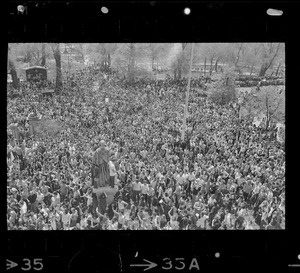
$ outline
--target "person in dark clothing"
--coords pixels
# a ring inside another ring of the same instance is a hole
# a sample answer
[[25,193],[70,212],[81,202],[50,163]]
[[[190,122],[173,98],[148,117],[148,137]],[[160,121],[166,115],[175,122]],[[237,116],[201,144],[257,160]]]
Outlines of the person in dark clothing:
[[29,202],[30,206],[30,211],[36,212],[36,205],[35,203],[37,198],[37,194],[35,192],[31,191],[29,196],[28,197]]
[[220,217],[218,215],[213,218],[211,227],[215,230],[219,229],[221,225]]

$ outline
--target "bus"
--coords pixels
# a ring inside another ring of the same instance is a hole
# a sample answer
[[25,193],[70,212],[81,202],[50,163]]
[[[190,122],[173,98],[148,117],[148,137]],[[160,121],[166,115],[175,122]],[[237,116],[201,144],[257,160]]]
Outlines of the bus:
[[36,86],[41,90],[41,94],[44,96],[52,96],[54,93],[54,89],[50,89],[45,86],[45,82],[47,81],[47,68],[39,66],[33,66],[25,69],[26,75],[26,80],[30,82],[35,82],[39,85]]
[[47,69],[45,67],[37,66],[33,66],[25,69],[26,75],[26,80],[29,81],[38,81],[42,80],[43,81],[47,80]]

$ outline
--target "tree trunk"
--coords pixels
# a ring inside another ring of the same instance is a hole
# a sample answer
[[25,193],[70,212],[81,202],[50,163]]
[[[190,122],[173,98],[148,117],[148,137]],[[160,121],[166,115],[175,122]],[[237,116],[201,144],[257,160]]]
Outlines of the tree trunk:
[[223,91],[222,94],[222,104],[225,104],[225,99],[224,95],[225,95]]
[[42,53],[41,66],[45,67],[46,65],[46,58],[45,49],[45,45],[46,44],[42,43]]
[[270,122],[270,118],[268,117],[267,116],[266,123],[266,130],[268,130]]
[[133,43],[132,42],[129,46],[129,67],[128,76],[130,84],[133,84],[134,82],[134,77],[135,79],[134,75],[135,61],[135,44]]
[[215,65],[215,72],[217,72],[219,59],[217,59]]
[[236,68],[239,69],[238,66],[238,62],[240,58],[240,52],[242,48],[243,44],[242,42],[239,48],[236,60],[235,65]]
[[12,82],[13,80],[12,84],[14,89],[18,89],[19,87],[19,83],[16,70],[15,67],[15,66],[12,60],[9,60],[9,67],[12,78]]
[[134,62],[133,58],[131,58],[128,69],[128,76],[130,84],[133,84],[134,80]]
[[252,64],[250,72],[250,76],[251,76],[253,71],[254,65],[255,64]]
[[180,80],[182,76],[182,71],[180,65],[178,68],[178,73],[177,77],[178,75],[178,80]]
[[111,56],[109,52],[108,55],[108,61],[107,59],[108,63],[108,68],[112,67],[111,66]]
[[183,43],[181,44],[182,48],[182,51],[184,51],[186,47],[188,44],[189,43]]
[[260,69],[259,73],[259,77],[264,77],[266,73],[266,72],[268,69],[268,64],[267,63],[263,63]]
[[36,63],[35,61],[36,65],[39,65],[40,59],[40,53],[38,49],[37,52]]
[[204,65],[204,76],[206,76],[206,58],[205,56]]
[[11,73],[13,84],[13,88],[18,89],[19,87],[19,81],[17,75],[17,73],[15,69],[11,69]]
[[82,44],[79,44],[79,50],[77,51],[81,56],[82,61],[86,60],[85,59],[84,49]]
[[61,56],[59,44],[55,44],[51,46],[54,54],[54,58],[56,63],[56,90],[60,92],[63,86],[62,79],[61,62]]
[[267,110],[266,115],[266,125],[265,130],[267,130],[269,125],[269,108],[268,97],[266,97],[266,106]]
[[214,55],[213,55],[210,61],[210,77],[212,75],[213,67],[213,65]]

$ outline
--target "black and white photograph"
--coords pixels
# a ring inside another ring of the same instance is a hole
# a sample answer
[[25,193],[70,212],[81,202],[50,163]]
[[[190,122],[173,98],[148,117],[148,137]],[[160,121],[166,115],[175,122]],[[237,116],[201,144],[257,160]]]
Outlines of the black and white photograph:
[[273,42],[263,43],[230,43],[8,43],[7,59],[7,230],[239,230],[285,230],[285,44]]

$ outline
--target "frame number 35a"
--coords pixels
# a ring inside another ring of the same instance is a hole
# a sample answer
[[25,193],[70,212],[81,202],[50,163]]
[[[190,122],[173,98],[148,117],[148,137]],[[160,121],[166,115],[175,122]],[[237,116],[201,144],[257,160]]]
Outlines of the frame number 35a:
[[189,270],[193,270],[191,269],[198,270],[199,272],[200,268],[198,262],[196,258],[193,258],[190,263],[186,263],[185,260],[185,258],[176,258],[172,259],[168,258],[164,258],[163,261],[164,262],[162,268],[164,270],[168,270],[172,269],[179,270],[185,270],[183,269]]
[[26,271],[35,270],[33,271],[38,271],[42,270],[44,266],[43,265],[43,260],[41,259],[31,259],[25,258],[22,260],[23,262],[21,269],[21,270]]

